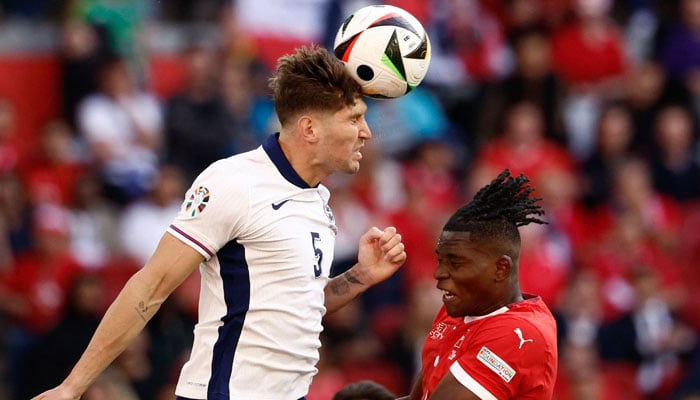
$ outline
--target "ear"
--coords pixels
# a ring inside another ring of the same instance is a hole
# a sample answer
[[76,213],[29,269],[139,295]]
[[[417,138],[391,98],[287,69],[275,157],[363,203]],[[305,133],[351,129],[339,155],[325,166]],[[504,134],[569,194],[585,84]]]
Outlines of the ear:
[[494,277],[494,281],[501,281],[509,279],[513,268],[513,262],[511,257],[507,255],[501,255],[496,261],[496,267]]
[[297,129],[302,139],[307,142],[317,142],[318,138],[317,132],[318,122],[313,116],[306,114],[299,116],[297,123]]

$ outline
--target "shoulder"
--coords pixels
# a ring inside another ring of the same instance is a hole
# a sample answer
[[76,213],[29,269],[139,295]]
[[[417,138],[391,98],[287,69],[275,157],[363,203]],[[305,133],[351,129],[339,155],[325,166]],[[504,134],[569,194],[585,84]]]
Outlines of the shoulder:
[[557,348],[556,323],[551,313],[544,303],[539,297],[516,303],[506,312],[486,319],[481,322],[476,337],[476,342],[488,346],[493,346],[506,352],[514,351],[521,356],[527,356],[532,359],[556,357]]
[[551,312],[540,296],[527,299],[517,303],[511,306],[508,312],[502,314],[502,323],[512,325],[514,329],[520,326],[524,326],[529,328],[548,339],[552,336],[556,337],[556,322]]
[[223,182],[235,182],[237,186],[246,181],[253,181],[269,173],[272,165],[261,148],[258,148],[247,152],[238,154],[218,160],[209,165],[194,181],[208,181],[217,180]]
[[209,201],[210,205],[217,209],[216,204],[233,212],[238,208],[247,209],[248,202],[277,187],[276,183],[281,179],[274,166],[261,148],[253,150],[216,161],[203,170],[193,181],[187,194],[190,198],[198,196],[205,198]]

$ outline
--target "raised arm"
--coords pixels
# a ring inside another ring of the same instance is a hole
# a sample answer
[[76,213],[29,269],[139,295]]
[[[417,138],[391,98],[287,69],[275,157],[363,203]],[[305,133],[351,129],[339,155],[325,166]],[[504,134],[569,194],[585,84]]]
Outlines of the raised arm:
[[330,280],[325,289],[325,304],[328,313],[338,310],[370,287],[390,277],[402,266],[406,259],[406,255],[401,236],[394,227],[389,227],[383,230],[373,227],[360,238],[357,264],[344,273]]
[[166,232],[153,255],[143,268],[131,277],[104,316],[87,348],[67,378],[57,387],[37,396],[32,400],[78,400],[81,396],[95,380],[143,329],[172,291],[182,283],[196,268],[203,259],[199,253],[170,234]]

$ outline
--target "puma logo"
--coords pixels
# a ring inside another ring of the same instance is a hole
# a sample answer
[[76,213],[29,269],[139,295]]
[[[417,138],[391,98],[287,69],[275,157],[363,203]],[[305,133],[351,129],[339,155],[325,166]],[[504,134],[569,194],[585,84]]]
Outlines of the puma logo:
[[534,340],[532,339],[525,339],[524,340],[522,331],[520,328],[516,328],[515,327],[514,332],[518,337],[520,341],[519,347],[517,348],[521,349],[523,345],[527,342],[534,342]]

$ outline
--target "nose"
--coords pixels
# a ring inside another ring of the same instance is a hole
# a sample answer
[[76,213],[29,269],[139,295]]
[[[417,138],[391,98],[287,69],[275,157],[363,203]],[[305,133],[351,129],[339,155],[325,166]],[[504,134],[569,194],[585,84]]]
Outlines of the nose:
[[360,128],[360,138],[367,140],[372,138],[372,134],[371,130],[366,120],[363,117],[362,121],[362,125]]
[[433,275],[434,279],[439,280],[444,279],[448,277],[447,268],[443,267],[442,263],[438,262],[437,265],[434,270]]

